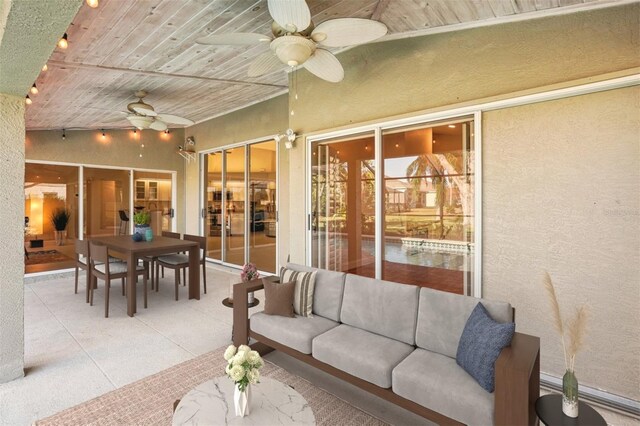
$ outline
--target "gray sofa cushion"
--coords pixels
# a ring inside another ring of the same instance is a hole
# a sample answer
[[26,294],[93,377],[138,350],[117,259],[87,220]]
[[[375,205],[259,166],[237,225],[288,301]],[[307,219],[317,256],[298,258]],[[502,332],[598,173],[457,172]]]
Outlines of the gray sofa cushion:
[[494,402],[494,394],[486,392],[472,377],[456,364],[456,360],[443,355],[418,348],[399,364],[392,372],[392,389],[396,394],[468,425],[488,425],[493,424]]
[[476,298],[424,288],[420,288],[420,292],[415,343],[419,347],[455,358],[457,353],[458,343],[470,314],[480,300],[494,320],[500,323],[512,322],[512,306],[508,303]]
[[288,317],[268,315],[261,312],[253,314],[250,318],[250,328],[257,333],[282,344],[306,354],[311,354],[312,344],[313,338],[339,325],[338,323],[326,318],[316,315],[312,317],[305,317],[297,316],[293,318]]
[[342,324],[313,339],[312,354],[314,358],[362,379],[384,388],[391,388],[391,373],[394,367],[414,350],[413,346],[350,326]]
[[340,319],[342,323],[356,327],[412,345],[415,343],[416,318],[418,299],[418,287],[348,274],[345,281],[345,286]]
[[335,321],[340,321],[340,312],[342,301],[344,287],[344,283],[346,274],[342,272],[330,271],[322,269],[318,269],[292,263],[287,263],[286,268],[302,272],[306,272],[317,271],[315,282],[315,286],[313,300],[313,313]]

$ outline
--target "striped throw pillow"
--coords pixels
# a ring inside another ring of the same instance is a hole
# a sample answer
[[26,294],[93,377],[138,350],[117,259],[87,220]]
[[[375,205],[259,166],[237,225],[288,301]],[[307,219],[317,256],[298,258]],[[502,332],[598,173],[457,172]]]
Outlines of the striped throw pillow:
[[315,283],[316,271],[310,272],[300,272],[282,267],[280,271],[280,282],[283,283],[291,282],[295,281],[294,302],[294,312],[299,315],[305,317],[312,317],[313,297]]

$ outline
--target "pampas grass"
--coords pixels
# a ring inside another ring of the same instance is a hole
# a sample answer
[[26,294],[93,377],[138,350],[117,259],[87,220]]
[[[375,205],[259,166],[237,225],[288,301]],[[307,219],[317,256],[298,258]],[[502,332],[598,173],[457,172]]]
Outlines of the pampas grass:
[[[554,326],[560,335],[562,343],[564,356],[565,366],[567,370],[574,371],[575,361],[576,355],[583,346],[585,333],[586,333],[587,308],[584,304],[577,309],[574,317],[568,321],[563,321],[557,296],[554,285],[548,272],[544,272],[543,283],[547,292],[551,304],[554,320]],[[568,340],[568,345],[565,341]]]

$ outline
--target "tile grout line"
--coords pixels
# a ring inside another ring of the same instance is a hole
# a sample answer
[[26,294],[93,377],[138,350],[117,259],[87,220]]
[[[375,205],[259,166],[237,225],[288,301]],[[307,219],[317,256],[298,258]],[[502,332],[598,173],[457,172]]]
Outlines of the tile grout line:
[[104,370],[100,366],[98,363],[89,353],[73,334],[64,324],[54,313],[49,307],[42,299],[35,289],[31,288],[33,292],[43,305],[52,316],[64,329],[71,337],[86,355],[94,364],[114,388],[114,390],[119,388],[118,387]]

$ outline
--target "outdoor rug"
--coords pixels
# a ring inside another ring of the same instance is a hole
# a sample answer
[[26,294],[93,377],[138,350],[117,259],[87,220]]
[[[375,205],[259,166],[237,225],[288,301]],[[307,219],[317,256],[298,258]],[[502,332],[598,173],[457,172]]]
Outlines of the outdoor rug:
[[[224,348],[220,348],[125,386],[36,422],[39,426],[56,425],[171,425],[173,410],[173,403],[199,384],[216,377],[223,376],[226,363],[223,357]],[[306,399],[313,411],[317,425],[385,425],[387,424],[306,381],[266,360],[260,374],[290,385]]]
[[30,265],[46,263],[50,263],[68,261],[72,261],[73,259],[56,250],[41,250],[41,251],[28,252],[28,259],[25,255],[25,265]]

